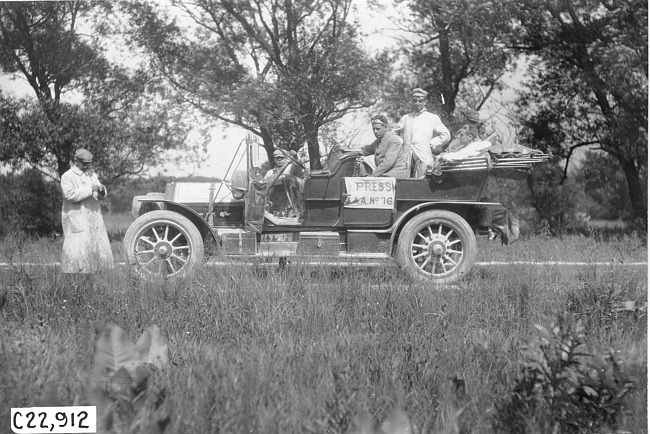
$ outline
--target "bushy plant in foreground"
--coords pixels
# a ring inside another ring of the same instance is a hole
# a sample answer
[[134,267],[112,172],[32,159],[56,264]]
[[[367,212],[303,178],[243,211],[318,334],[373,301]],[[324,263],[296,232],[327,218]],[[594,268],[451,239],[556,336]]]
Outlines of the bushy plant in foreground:
[[617,427],[626,412],[628,398],[639,389],[645,372],[643,357],[633,346],[626,356],[614,350],[603,353],[590,351],[585,342],[584,328],[580,320],[576,320],[571,314],[559,315],[557,322],[548,328],[536,324],[539,335],[521,349],[520,355],[521,371],[509,396],[496,404],[495,431],[501,433],[594,433],[606,428],[608,433]]
[[154,378],[156,372],[167,367],[169,363],[167,342],[160,329],[155,325],[144,331],[134,346],[118,325],[100,322],[97,326],[93,371],[91,379],[90,394],[91,404],[97,406],[97,432],[108,433],[142,433],[155,432],[162,433],[169,422],[169,418],[155,414],[165,399],[165,391],[156,385]]

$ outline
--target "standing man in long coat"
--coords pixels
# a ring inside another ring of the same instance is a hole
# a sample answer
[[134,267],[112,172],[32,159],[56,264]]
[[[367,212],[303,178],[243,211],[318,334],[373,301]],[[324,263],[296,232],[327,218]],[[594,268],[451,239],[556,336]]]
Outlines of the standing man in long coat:
[[451,137],[450,132],[438,116],[426,110],[428,93],[419,87],[412,91],[412,99],[414,111],[402,117],[399,124],[399,131],[407,147],[410,151],[409,167],[411,172],[411,177],[420,178],[426,175],[428,169],[433,168],[433,156],[441,153],[449,142]]
[[62,215],[62,223],[64,235],[64,240],[61,264],[63,273],[92,273],[100,270],[113,268],[113,257],[107,233],[101,213],[100,200],[106,197],[106,189],[99,181],[96,175],[89,169],[94,155],[85,149],[78,149],[75,154],[75,163],[71,169],[64,173],[61,179],[61,184],[63,196]]

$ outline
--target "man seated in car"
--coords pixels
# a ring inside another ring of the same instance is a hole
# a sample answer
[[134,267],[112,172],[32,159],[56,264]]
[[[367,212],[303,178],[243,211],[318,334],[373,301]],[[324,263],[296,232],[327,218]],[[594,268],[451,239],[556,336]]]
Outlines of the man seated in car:
[[479,121],[479,114],[474,110],[469,110],[465,112],[465,123],[454,136],[452,140],[445,151],[434,158],[433,171],[434,176],[439,176],[443,173],[440,168],[442,162],[446,160],[460,160],[478,155],[478,152],[489,145],[482,144],[478,132],[477,125]]
[[469,144],[481,140],[478,133],[478,124],[480,120],[478,112],[475,110],[470,109],[465,111],[464,116],[465,124],[460,128],[447,148],[445,152],[455,152],[461,150]]
[[408,153],[401,138],[394,133],[389,127],[387,117],[383,115],[375,115],[371,120],[372,129],[376,139],[372,143],[352,152],[360,156],[368,156],[374,154],[376,167],[370,176],[377,177],[384,177],[405,178],[409,178],[408,163]]
[[[273,167],[267,171],[263,178],[263,181],[268,181],[272,180],[275,176],[277,174],[281,171],[286,162],[286,156],[281,150],[277,149],[273,153]],[[287,165],[283,172],[284,173],[289,173],[291,166]]]

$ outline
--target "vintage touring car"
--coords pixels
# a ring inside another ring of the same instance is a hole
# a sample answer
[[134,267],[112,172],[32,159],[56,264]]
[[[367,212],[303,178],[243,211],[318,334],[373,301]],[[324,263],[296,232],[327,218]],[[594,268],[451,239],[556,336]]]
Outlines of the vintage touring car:
[[246,171],[237,171],[229,181],[209,183],[169,182],[163,192],[134,197],[132,208],[134,220],[125,234],[124,244],[128,262],[146,276],[172,277],[186,275],[203,262],[210,251],[222,258],[295,260],[304,263],[362,264],[367,261],[394,260],[411,279],[431,282],[434,286],[453,284],[473,266],[477,252],[476,236],[496,232],[506,245],[518,236],[517,221],[498,203],[481,200],[489,174],[524,175],[534,163],[545,161],[550,156],[518,146],[509,149],[497,144],[476,157],[453,161],[441,161],[440,170],[418,179],[375,178],[359,176],[363,168],[363,160],[353,154],[332,152],[323,170],[303,170],[301,176],[291,175],[289,169],[304,166],[295,156],[287,153],[285,167],[274,176],[263,180],[250,156],[258,145],[249,139],[244,146],[247,164]]

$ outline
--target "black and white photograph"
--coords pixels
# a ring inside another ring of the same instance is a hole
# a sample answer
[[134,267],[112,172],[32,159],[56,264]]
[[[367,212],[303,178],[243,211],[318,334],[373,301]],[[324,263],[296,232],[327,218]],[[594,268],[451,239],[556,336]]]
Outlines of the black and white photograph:
[[648,0],[75,0],[71,1],[0,1],[0,433],[199,434],[648,434]]

